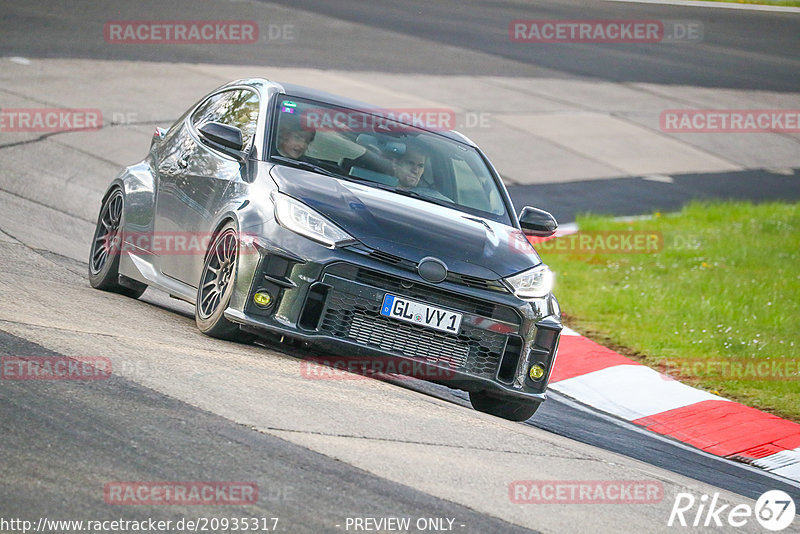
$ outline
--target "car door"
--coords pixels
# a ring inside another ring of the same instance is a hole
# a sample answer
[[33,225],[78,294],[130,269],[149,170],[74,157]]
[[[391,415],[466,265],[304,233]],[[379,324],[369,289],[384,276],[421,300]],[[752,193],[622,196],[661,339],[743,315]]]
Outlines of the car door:
[[182,131],[177,133],[171,150],[165,154],[159,165],[159,181],[157,193],[154,227],[160,247],[158,251],[161,273],[196,287],[202,267],[206,245],[221,210],[225,209],[226,191],[240,178],[245,166],[233,158],[213,148],[202,140],[199,130],[207,122],[218,122],[240,128],[243,133],[244,151],[248,153],[253,141],[259,109],[258,94],[248,89],[238,88],[215,93],[202,102],[182,125]]

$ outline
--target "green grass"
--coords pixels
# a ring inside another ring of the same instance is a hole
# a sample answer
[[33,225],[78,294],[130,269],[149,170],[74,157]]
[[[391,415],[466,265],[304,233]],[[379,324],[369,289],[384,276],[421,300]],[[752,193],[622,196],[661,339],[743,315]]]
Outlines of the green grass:
[[543,259],[556,273],[556,293],[562,306],[566,323],[593,339],[697,387],[800,422],[800,238],[800,204],[773,203],[756,205],[732,201],[728,203],[695,203],[672,215],[654,214],[651,219],[632,222],[615,222],[610,218],[588,215],[577,218],[581,231],[655,231],[663,235],[663,248],[656,253],[582,254],[541,250]]

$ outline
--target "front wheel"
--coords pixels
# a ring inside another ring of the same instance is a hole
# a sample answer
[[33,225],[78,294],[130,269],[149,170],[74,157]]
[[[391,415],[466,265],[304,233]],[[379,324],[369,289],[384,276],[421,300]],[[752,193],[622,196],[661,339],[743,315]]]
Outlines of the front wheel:
[[238,325],[228,320],[224,315],[224,311],[228,306],[233,292],[237,269],[239,249],[237,227],[230,221],[217,233],[208,251],[198,286],[195,307],[196,324],[201,332],[212,337],[229,340],[250,341],[256,337],[241,333]]
[[520,401],[504,399],[490,396],[483,392],[469,392],[471,404],[476,410],[496,416],[505,419],[518,422],[525,421],[534,415],[541,403],[537,401]]
[[119,293],[135,298],[139,297],[145,290],[147,286],[137,281],[128,279],[125,286],[119,283],[119,268],[122,240],[122,233],[124,210],[124,196],[121,189],[116,188],[108,195],[101,208],[90,250],[89,265],[89,279],[91,286],[97,289]]

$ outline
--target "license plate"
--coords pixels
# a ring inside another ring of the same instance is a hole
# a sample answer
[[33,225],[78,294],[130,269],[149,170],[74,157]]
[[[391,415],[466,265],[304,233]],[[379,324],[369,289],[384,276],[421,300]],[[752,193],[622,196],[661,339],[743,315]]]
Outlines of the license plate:
[[452,333],[458,333],[462,318],[462,314],[446,310],[415,301],[410,300],[386,293],[381,308],[381,315],[415,324],[421,325],[441,331]]

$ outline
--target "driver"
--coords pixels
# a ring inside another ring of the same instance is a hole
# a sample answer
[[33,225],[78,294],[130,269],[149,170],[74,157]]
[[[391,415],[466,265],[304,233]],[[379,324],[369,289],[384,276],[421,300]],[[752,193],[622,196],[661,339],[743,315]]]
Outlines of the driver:
[[413,191],[422,195],[436,199],[452,202],[452,200],[434,189],[426,187],[419,187],[420,180],[425,171],[427,158],[425,150],[421,145],[415,142],[408,142],[404,154],[395,159],[393,166],[393,171],[394,175],[398,180],[397,189]]
[[425,170],[426,156],[419,146],[415,146],[410,143],[406,145],[406,152],[395,160],[394,165],[394,174],[398,180],[398,188],[408,190],[416,188]]

